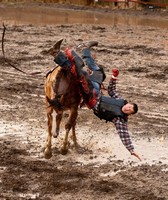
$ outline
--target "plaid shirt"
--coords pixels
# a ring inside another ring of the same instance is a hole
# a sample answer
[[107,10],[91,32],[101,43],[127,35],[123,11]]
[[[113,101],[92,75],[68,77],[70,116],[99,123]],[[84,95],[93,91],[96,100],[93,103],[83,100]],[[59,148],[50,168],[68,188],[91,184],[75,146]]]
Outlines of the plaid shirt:
[[[124,120],[124,119],[120,117],[117,117],[112,120],[112,121],[115,125],[117,131],[119,135],[122,142],[127,149],[131,152],[134,150],[134,146],[133,145],[128,131],[127,120]],[[120,99],[122,97],[117,93],[116,88],[116,80],[113,80],[111,79],[108,86],[108,94],[112,97],[116,99]]]

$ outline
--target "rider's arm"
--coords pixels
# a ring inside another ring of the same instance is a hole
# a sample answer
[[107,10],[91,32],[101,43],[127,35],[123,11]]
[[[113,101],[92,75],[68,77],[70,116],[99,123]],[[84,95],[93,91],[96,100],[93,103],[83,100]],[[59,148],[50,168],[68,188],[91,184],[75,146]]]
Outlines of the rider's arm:
[[117,131],[119,135],[121,140],[124,145],[128,150],[129,152],[130,150],[130,153],[134,151],[134,147],[129,134],[128,129],[127,122],[125,122],[125,120],[119,117],[115,118],[114,118],[112,122],[114,123]]
[[112,74],[111,78],[109,82],[108,89],[108,94],[112,97],[116,99],[120,99],[121,97],[116,90],[116,84],[117,78],[119,74],[119,70],[115,68],[112,69]]
[[136,157],[141,161],[141,157],[134,151],[134,147],[133,145],[128,131],[127,122],[125,122],[125,120],[121,118],[117,117],[118,118],[115,118],[112,120],[116,127],[116,129],[119,135],[122,142],[127,149],[131,154],[132,155]]
[[109,82],[108,89],[108,94],[112,97],[116,99],[120,99],[121,97],[116,90],[116,80],[111,79]]

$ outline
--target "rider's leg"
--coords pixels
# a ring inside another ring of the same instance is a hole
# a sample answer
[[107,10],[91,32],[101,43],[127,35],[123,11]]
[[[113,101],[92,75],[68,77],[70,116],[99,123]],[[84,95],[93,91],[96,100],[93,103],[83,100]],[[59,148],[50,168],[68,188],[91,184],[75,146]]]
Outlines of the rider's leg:
[[99,96],[100,92],[100,84],[96,82],[92,81],[91,81],[95,89],[96,95],[97,96]]
[[[70,70],[71,72],[77,79],[80,83],[82,93],[87,105],[90,107],[94,107],[96,103],[96,96],[94,87],[92,83],[88,77],[87,73],[83,73],[85,72],[80,69],[82,69],[84,65],[83,61],[75,52],[68,49],[66,50],[66,54],[60,51],[60,47],[63,40],[64,39],[61,39],[50,49],[48,51],[44,51],[43,53],[52,55],[54,57],[54,61],[59,65],[65,70]],[[94,41],[87,43],[87,48],[89,48],[93,46],[97,46],[98,43]]]
[[82,95],[88,107],[92,108],[93,107],[94,107],[97,101],[97,98],[96,91],[93,84],[92,83],[89,78],[88,73],[83,70],[82,69],[84,65],[84,63],[82,59],[72,50],[67,49],[65,55],[63,52],[59,52],[56,57],[55,55],[54,62],[55,62],[65,70],[70,70],[73,75],[77,78],[77,81],[79,81]]
[[[100,89],[100,87],[105,78],[105,74],[103,68],[101,66],[97,65],[94,59],[91,54],[89,45],[86,46],[85,45],[82,51],[82,57],[85,62],[85,63],[92,72],[90,76],[90,80],[91,80],[93,84],[95,89],[96,89],[96,93],[99,94],[100,92],[101,87]],[[95,42],[93,43],[92,41],[92,47],[94,43],[94,46],[97,46],[98,45],[98,41],[97,43]]]
[[84,43],[78,45],[77,49],[81,51],[82,53],[82,57],[84,60],[86,64],[90,70],[95,71],[100,69],[98,65],[95,62],[90,52],[91,47],[96,46],[98,46],[98,42],[96,41],[92,41]]
[[85,48],[82,52],[82,57],[84,60],[89,69],[93,71],[97,71],[101,69],[99,67],[95,62],[95,61],[92,56],[90,52],[90,49],[89,48]]

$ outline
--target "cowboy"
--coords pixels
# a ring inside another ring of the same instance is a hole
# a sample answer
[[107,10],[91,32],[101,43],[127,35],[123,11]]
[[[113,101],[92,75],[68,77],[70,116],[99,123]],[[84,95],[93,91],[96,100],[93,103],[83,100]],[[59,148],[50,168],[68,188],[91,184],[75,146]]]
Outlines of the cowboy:
[[[114,123],[114,124],[122,142],[129,152],[134,156],[141,160],[140,156],[135,152],[133,144],[129,134],[127,124],[129,115],[137,113],[138,109],[137,104],[133,103],[129,103],[124,99],[120,97],[116,90],[116,84],[117,78],[119,74],[119,69],[112,69],[112,76],[109,83],[108,88],[108,93],[110,97],[101,95],[100,90],[100,86],[104,79],[103,74],[99,66],[95,62],[90,52],[90,48],[98,45],[98,42],[94,41],[87,43],[86,42],[83,46],[82,56],[82,60],[75,51],[70,49],[66,49],[64,53],[60,51],[60,47],[62,39],[55,44],[53,48],[49,49],[47,53],[48,53],[54,57],[54,61],[65,70],[70,70],[72,74],[76,77],[80,84],[81,88],[81,93],[84,100],[87,106],[94,111],[94,114],[100,118]],[[82,70],[85,65],[86,64],[91,71],[96,72],[96,76],[90,77],[86,71]],[[85,62],[84,64],[83,59]]]

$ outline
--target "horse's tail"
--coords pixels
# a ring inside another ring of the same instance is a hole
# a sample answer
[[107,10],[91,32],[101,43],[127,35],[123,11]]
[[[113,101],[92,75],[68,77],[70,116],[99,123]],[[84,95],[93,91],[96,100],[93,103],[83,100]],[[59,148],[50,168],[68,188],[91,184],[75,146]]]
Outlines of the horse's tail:
[[47,95],[46,98],[46,99],[50,105],[51,106],[52,106],[60,110],[62,109],[62,106],[59,100],[60,96],[56,96],[54,99],[50,99]]

